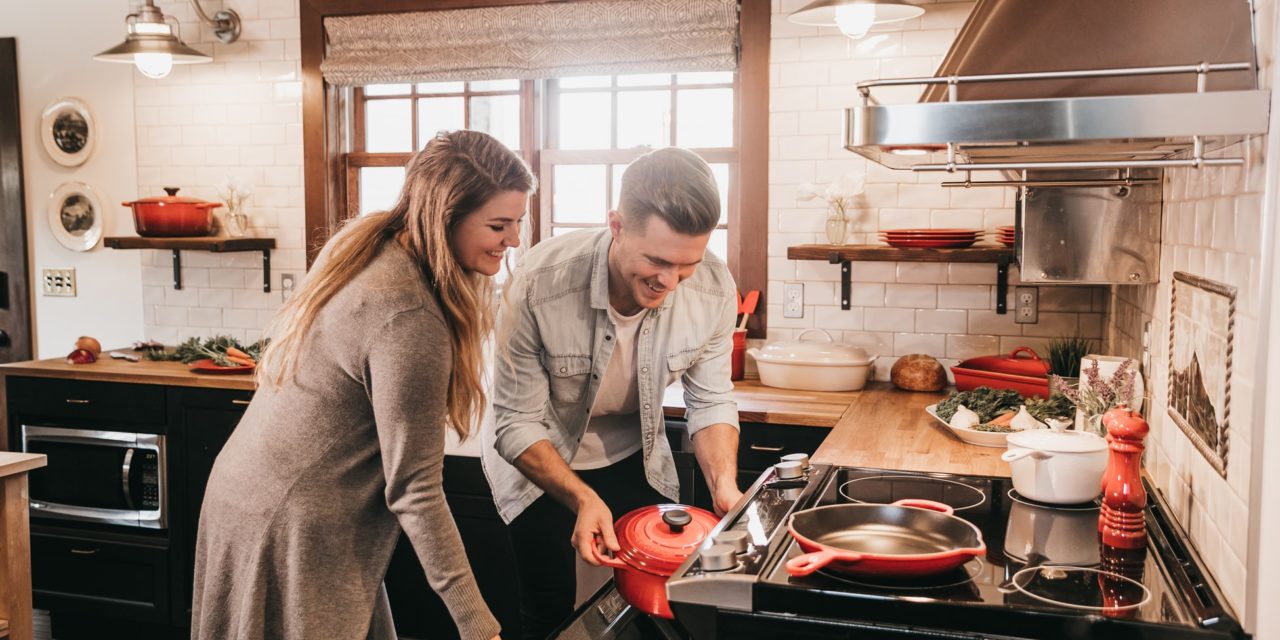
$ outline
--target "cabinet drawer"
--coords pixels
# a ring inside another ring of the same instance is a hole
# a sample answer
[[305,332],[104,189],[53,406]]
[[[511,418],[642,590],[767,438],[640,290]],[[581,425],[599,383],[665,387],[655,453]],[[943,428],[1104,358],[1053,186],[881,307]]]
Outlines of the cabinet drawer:
[[32,583],[34,605],[39,608],[157,622],[166,621],[169,605],[169,563],[167,547],[104,541],[75,537],[32,533],[31,540]]
[[791,426],[755,423],[743,423],[741,427],[738,465],[740,470],[759,472],[778,462],[781,456],[792,453],[804,453],[812,455],[830,432],[829,427]]
[[25,413],[51,417],[99,421],[128,422],[134,424],[164,424],[166,417],[165,388],[161,386],[103,382],[95,382],[46,378],[8,377],[8,400],[11,407]]

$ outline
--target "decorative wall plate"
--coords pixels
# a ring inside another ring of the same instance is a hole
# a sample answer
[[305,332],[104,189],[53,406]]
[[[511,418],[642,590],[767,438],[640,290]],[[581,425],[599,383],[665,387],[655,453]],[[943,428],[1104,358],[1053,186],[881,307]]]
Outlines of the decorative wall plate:
[[69,249],[77,251],[87,251],[94,248],[102,237],[107,212],[103,207],[101,198],[95,190],[87,184],[79,182],[67,182],[56,188],[50,196],[47,207],[47,217],[52,233],[59,243]]
[[52,159],[60,165],[71,167],[83,164],[92,153],[96,142],[97,133],[93,115],[85,103],[75,98],[60,98],[47,105],[42,114],[40,136],[44,147]]

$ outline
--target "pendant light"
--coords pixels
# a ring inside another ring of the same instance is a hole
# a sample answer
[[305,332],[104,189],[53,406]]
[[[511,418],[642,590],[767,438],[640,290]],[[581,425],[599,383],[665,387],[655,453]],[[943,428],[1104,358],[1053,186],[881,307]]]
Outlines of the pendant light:
[[848,37],[856,39],[865,36],[872,25],[901,21],[917,17],[924,13],[924,8],[900,0],[818,0],[790,14],[788,18],[791,23],[813,26],[836,26]]
[[[132,63],[147,77],[157,79],[167,76],[174,64],[190,64],[211,62],[213,58],[186,45],[177,35],[179,26],[175,17],[165,15],[154,4],[154,0],[145,0],[144,4],[126,17],[128,35],[123,43],[97,54],[93,59],[108,62]],[[228,9],[217,11],[211,19],[196,0],[190,0],[202,22],[212,25],[216,36],[223,43],[232,43],[240,36],[240,20],[235,11]]]

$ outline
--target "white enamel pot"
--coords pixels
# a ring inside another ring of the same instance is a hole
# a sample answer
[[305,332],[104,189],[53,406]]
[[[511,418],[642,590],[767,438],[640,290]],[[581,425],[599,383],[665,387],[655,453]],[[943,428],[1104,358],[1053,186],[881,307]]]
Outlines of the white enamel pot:
[[[866,384],[872,364],[877,357],[869,356],[862,348],[835,342],[829,333],[821,329],[810,329],[801,333],[795,342],[772,342],[759,349],[750,349],[746,351],[756,361],[761,383],[767,386],[791,389],[818,391],[849,391],[862,389]],[[805,341],[804,336],[815,331],[826,337],[825,341]]]
[[1091,501],[1101,493],[1101,482],[1108,460],[1108,447],[1104,439],[1091,433],[1076,431],[1058,431],[1047,429],[1037,429],[1011,433],[1007,438],[1008,449],[1001,458],[1010,464],[1013,484],[1016,491],[1030,500],[1054,504],[1076,504]]

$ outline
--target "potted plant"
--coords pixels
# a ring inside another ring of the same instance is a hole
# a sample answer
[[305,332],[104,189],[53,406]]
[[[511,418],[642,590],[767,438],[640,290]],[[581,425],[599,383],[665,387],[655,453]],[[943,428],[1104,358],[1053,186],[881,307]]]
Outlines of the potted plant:
[[1093,349],[1093,340],[1078,336],[1061,337],[1051,340],[1048,346],[1048,358],[1050,369],[1050,392],[1061,392],[1065,389],[1075,389],[1079,382],[1081,361]]

